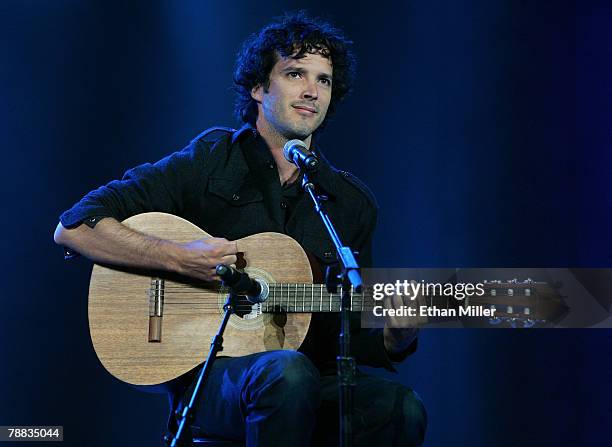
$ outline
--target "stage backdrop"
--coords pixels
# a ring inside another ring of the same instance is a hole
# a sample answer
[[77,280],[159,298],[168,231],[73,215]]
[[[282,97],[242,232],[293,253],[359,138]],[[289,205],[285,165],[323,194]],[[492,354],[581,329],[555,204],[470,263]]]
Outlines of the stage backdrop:
[[[156,445],[164,430],[167,406],[165,396],[142,394],[108,375],[96,359],[88,336],[87,293],[90,263],[83,259],[66,263],[51,237],[60,213],[93,188],[119,176],[128,168],[157,159],[184,146],[203,129],[213,125],[237,125],[232,115],[231,78],[235,54],[242,40],[281,12],[301,7],[334,21],[354,40],[359,62],[358,81],[353,95],[342,105],[320,140],[331,162],[363,179],[377,195],[381,211],[375,243],[375,263],[388,267],[495,267],[612,266],[611,134],[612,10],[602,2],[447,1],[359,2],[211,2],[5,1],[0,4],[0,69],[3,218],[2,285],[0,319],[0,425],[64,425],[66,446]],[[430,415],[426,446],[594,446],[609,443],[612,333],[604,330],[543,331],[425,330],[421,334],[419,351],[405,362],[393,378],[413,387],[422,397]]]

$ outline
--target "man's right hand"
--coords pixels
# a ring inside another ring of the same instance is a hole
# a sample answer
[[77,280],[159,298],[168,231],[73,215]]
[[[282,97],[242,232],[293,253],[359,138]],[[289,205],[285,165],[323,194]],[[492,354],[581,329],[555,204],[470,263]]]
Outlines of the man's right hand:
[[121,265],[122,266],[167,270],[206,281],[218,280],[215,269],[218,264],[234,265],[237,260],[237,242],[219,238],[211,237],[186,243],[178,243],[142,234],[127,227],[113,218],[109,217],[100,220],[93,229],[83,224],[71,229],[65,228],[59,223],[54,236],[56,243],[70,248],[98,263]]
[[215,271],[217,264],[235,265],[237,258],[237,242],[221,238],[211,237],[183,244],[179,244],[179,251],[177,272],[181,274],[206,281],[220,280]]

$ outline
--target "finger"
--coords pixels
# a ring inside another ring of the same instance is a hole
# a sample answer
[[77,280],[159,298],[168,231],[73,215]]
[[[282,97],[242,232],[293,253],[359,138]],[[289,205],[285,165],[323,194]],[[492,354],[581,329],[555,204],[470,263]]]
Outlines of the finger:
[[223,247],[230,246],[231,242],[224,238],[213,237],[209,237],[211,238],[203,239],[206,243],[216,247]]
[[217,275],[216,270],[216,266],[209,270],[208,277],[208,281],[221,281],[221,279],[219,275]]
[[200,271],[197,271],[197,273],[192,274],[193,277],[199,280],[207,281],[207,282],[216,280],[215,276],[215,271],[213,270],[204,270]]
[[232,254],[230,255],[226,255],[221,257],[220,259],[220,263],[227,265],[234,264],[237,262],[237,256]]
[[225,251],[226,249],[226,254],[230,254],[234,255],[239,252],[238,251],[238,246],[237,241],[228,241],[226,240],[224,244],[223,243]]
[[220,248],[223,254],[228,255],[235,255],[238,251],[237,246],[237,242],[235,241],[229,241],[225,239],[220,238],[216,238],[215,245],[216,247]]
[[391,299],[392,301],[392,307],[395,309],[400,309],[403,304],[403,300],[401,296],[399,295],[393,295]]

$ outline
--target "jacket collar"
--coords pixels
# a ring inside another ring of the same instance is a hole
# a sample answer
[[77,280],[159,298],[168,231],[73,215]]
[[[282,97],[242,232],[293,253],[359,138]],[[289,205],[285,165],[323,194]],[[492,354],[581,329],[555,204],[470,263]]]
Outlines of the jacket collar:
[[[262,160],[261,155],[260,146],[256,140],[259,134],[256,128],[250,124],[246,123],[232,135],[231,142],[233,146],[238,141],[249,163],[251,170],[257,165],[261,166],[272,162],[272,157],[268,147],[267,157]],[[310,150],[319,157],[320,161],[319,168],[315,177],[312,178],[315,184],[327,193],[335,197],[338,192],[338,183],[340,179],[338,170],[330,164],[321,151],[319,147],[315,145],[314,140]],[[262,139],[261,143],[267,147]],[[301,181],[301,175],[298,181]]]
[[235,144],[237,140],[238,141],[249,134],[252,136],[256,136],[258,134],[257,129],[250,124],[246,122],[240,129],[235,132],[232,136],[231,145]]

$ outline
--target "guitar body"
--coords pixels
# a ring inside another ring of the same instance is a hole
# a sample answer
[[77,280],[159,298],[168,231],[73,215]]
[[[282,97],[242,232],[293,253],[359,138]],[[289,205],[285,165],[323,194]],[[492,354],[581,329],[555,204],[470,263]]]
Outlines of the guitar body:
[[[198,282],[166,273],[103,266],[95,264],[93,268],[89,292],[89,321],[91,338],[97,355],[104,367],[117,378],[131,384],[153,388],[164,384],[191,370],[206,358],[212,337],[216,334],[222,317],[226,294],[220,290],[220,284]],[[260,313],[254,304],[253,311],[242,317],[232,315],[225,332],[221,355],[241,356],[263,351],[299,348],[306,335],[311,317],[311,313]],[[312,283],[312,271],[307,255],[298,243],[286,235],[271,232],[249,236],[238,241],[238,251],[244,253],[245,271],[252,277],[264,278],[268,283]],[[122,223],[141,233],[178,242],[187,242],[208,237],[207,233],[184,219],[166,213],[145,213],[131,217]]]
[[[163,391],[172,380],[192,370],[205,360],[213,337],[218,332],[227,296],[220,283],[203,282],[169,273],[94,265],[89,290],[89,320],[91,337],[96,354],[105,368],[118,379],[149,391]],[[340,293],[329,294],[323,284],[313,284],[313,272],[308,256],[296,241],[283,234],[269,232],[249,236],[237,241],[239,255],[237,265],[254,278],[261,279],[269,288],[270,293],[265,303],[253,305],[244,300],[237,302],[238,315],[232,314],[225,331],[221,356],[239,356],[279,349],[298,349],[307,335],[312,312],[340,312]],[[509,282],[491,281],[483,285],[486,295],[470,297],[470,304],[488,309],[496,307],[495,318],[479,322],[492,325],[507,321],[513,327],[519,324],[529,327],[557,319],[568,311],[563,299],[547,284],[526,280],[520,283],[516,279]],[[125,219],[124,224],[141,233],[183,243],[209,237],[207,233],[184,219],[165,213],[144,213]],[[366,296],[350,290],[350,306],[352,311],[372,310],[375,303]],[[451,302],[448,296],[428,296],[425,300],[430,307],[459,307],[466,302]]]

